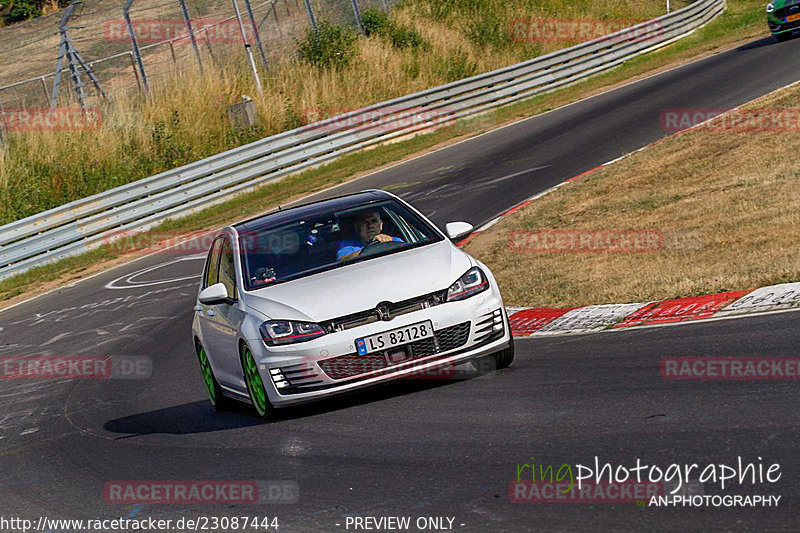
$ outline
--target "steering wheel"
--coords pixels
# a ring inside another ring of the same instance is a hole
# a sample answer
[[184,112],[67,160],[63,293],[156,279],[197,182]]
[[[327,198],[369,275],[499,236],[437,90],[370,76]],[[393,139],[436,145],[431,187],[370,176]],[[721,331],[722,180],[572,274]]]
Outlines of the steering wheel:
[[389,242],[372,241],[363,248],[359,254],[359,257],[363,257],[376,255],[389,250],[400,247],[405,245],[405,243],[393,241]]

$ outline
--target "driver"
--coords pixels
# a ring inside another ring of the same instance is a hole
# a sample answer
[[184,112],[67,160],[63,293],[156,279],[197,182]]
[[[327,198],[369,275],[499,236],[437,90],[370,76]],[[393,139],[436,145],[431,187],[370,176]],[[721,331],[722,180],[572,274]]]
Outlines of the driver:
[[374,242],[384,243],[391,242],[405,242],[397,237],[393,237],[381,233],[383,227],[383,223],[379,213],[376,209],[370,209],[360,212],[355,216],[354,227],[356,235],[360,240],[344,240],[340,241],[337,253],[337,261],[342,261],[352,259],[358,256],[365,247]]

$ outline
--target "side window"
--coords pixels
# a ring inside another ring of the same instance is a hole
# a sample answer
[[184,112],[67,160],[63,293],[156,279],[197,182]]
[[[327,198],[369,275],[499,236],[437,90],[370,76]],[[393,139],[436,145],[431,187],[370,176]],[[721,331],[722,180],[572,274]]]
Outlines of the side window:
[[218,269],[220,252],[222,245],[222,239],[218,238],[213,243],[209,253],[206,265],[206,270],[203,288],[206,288],[217,283],[218,283]]
[[238,297],[236,289],[234,260],[234,255],[230,239],[231,238],[225,237],[222,242],[219,266],[218,282],[224,284],[228,291],[228,295],[235,300]]

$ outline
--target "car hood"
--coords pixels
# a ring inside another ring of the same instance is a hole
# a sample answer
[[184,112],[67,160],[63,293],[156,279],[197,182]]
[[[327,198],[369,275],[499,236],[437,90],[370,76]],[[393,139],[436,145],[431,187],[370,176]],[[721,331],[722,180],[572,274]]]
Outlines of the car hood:
[[375,308],[380,302],[398,302],[447,288],[475,264],[469,256],[445,240],[438,243],[346,266],[248,293],[245,300],[247,306],[272,319],[320,322]]

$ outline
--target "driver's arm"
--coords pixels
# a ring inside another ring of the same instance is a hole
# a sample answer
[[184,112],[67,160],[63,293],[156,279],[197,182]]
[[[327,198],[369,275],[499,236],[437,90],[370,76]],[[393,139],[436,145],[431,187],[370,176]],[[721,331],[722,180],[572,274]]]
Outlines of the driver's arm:
[[358,246],[349,245],[340,247],[337,253],[337,261],[345,261],[357,257],[360,253],[363,248]]
[[360,249],[359,251],[344,255],[340,256],[337,260],[338,261],[344,261],[352,259],[356,257],[361,253]]

